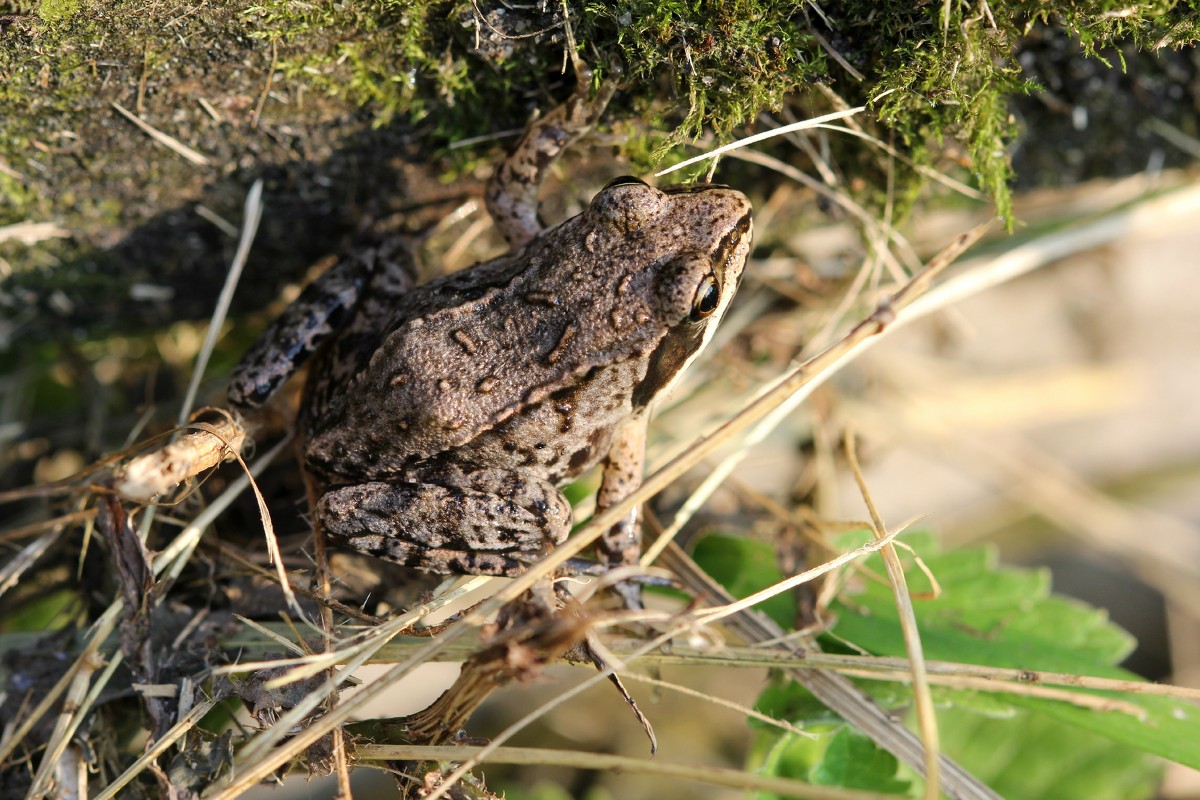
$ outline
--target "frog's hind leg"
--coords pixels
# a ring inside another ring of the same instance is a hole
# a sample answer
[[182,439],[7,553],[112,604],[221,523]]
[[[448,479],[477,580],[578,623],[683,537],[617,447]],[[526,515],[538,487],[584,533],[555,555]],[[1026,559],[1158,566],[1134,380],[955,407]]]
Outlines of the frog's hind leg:
[[302,422],[309,427],[326,416],[339,395],[344,396],[356,377],[361,373],[388,333],[392,330],[389,319],[401,298],[415,287],[417,270],[411,240],[405,237],[390,236],[376,244],[361,243],[352,258],[364,265],[368,280],[351,315],[343,321],[337,336],[322,351],[313,368],[314,374],[321,378],[306,382]]
[[411,567],[442,574],[518,575],[556,544],[565,539],[571,527],[571,505],[553,485],[538,478],[496,468],[472,472],[449,469],[407,480],[379,481],[330,488],[317,502],[317,518],[326,534],[360,551]]
[[538,219],[538,192],[552,165],[563,152],[593,127],[616,91],[616,84],[609,80],[592,93],[592,70],[577,57],[573,61],[577,84],[572,96],[537,120],[529,124],[516,147],[498,167],[489,182],[485,194],[486,205],[490,215],[513,250],[523,247],[540,234],[542,226]]

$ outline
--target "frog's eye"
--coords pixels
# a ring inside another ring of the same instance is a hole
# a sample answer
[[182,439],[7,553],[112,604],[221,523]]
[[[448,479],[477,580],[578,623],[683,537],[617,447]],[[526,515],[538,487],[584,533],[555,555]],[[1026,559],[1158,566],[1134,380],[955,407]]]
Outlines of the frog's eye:
[[709,273],[702,281],[697,289],[693,302],[691,316],[693,320],[698,320],[708,316],[717,309],[720,299],[720,288],[714,275]]
[[648,186],[648,184],[637,177],[627,175],[616,178],[610,181],[603,189],[606,190],[623,185],[638,184],[644,186]]

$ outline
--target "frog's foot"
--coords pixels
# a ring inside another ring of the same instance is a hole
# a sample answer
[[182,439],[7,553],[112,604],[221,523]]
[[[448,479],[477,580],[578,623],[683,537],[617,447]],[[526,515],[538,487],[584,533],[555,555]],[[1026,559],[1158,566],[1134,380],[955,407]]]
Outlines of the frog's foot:
[[443,574],[517,575],[567,536],[571,522],[571,506],[553,485],[540,479],[509,471],[489,469],[468,472],[457,469],[446,469],[422,475],[420,479],[370,482],[331,488],[318,500],[316,513],[324,532],[360,551],[412,567]]

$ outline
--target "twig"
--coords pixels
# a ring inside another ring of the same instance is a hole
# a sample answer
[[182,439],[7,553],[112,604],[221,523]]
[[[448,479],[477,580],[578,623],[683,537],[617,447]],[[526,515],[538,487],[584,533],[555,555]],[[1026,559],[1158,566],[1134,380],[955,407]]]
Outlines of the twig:
[[755,719],[769,726],[774,727],[796,736],[814,739],[819,738],[819,734],[806,731],[784,720],[777,719],[748,706],[679,684],[629,672],[624,675],[625,679],[632,682],[645,684],[669,690],[689,697],[736,711],[739,715]]
[[[488,760],[497,763],[532,765],[556,765],[645,774],[701,782],[709,784],[818,800],[897,800],[897,795],[813,785],[787,779],[756,775],[744,771],[699,765],[678,764],[657,760],[647,760],[609,754],[524,747],[494,749]],[[362,759],[391,760],[458,761],[479,754],[481,747],[449,746],[360,745],[355,752]]]
[[275,39],[271,39],[271,62],[263,89],[254,112],[254,119],[251,127],[257,129],[261,119],[261,115],[271,88],[277,61],[277,43]]
[[129,111],[116,102],[112,102],[111,106],[123,116],[132,122],[156,141],[179,154],[192,163],[202,166],[206,166],[211,162],[208,157],[188,147],[172,137],[154,128],[133,113]]
[[[905,647],[908,656],[913,693],[918,723],[925,751],[925,800],[938,800],[940,784],[940,743],[935,710],[925,667],[925,660],[919,632],[903,567],[895,550],[890,541],[882,547],[881,552],[891,585]],[[849,466],[871,518],[873,533],[877,541],[883,541],[888,535],[886,526],[874,503],[858,462],[854,430],[847,431],[846,450]]]
[[699,162],[711,159],[754,143],[787,134],[796,131],[812,128],[824,123],[846,118],[865,110],[865,105],[847,110],[843,110],[779,127],[737,140],[705,153],[686,160],[655,173],[655,177],[660,177]]

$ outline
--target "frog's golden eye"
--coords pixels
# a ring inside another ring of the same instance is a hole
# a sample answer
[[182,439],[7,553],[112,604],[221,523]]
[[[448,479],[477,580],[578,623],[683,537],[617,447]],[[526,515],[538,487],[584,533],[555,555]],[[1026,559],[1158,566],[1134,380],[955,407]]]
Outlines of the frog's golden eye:
[[634,176],[625,175],[616,178],[610,181],[603,189],[606,190],[619,186],[635,184],[643,186],[649,186],[646,182]]
[[698,320],[708,316],[718,308],[720,297],[720,288],[714,275],[710,273],[702,280],[695,294],[691,315],[693,320]]

